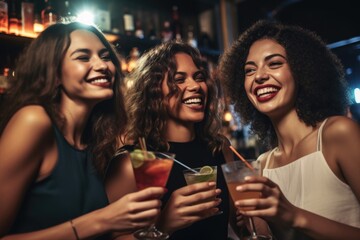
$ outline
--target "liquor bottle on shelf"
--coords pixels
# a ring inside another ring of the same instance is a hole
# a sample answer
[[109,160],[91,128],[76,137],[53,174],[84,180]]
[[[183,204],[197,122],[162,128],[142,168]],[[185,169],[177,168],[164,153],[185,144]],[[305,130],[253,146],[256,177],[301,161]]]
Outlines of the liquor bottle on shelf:
[[181,40],[183,36],[182,29],[182,24],[180,20],[180,17],[178,7],[174,5],[172,8],[172,17],[171,28],[173,36],[173,38],[177,40]]
[[8,24],[9,30],[8,28],[8,33],[11,34],[19,35],[19,21],[20,23],[17,12],[17,7],[16,5],[17,1],[10,1],[9,10],[9,17]]
[[0,96],[5,93],[8,87],[9,83],[8,77],[9,75],[9,71],[10,69],[6,67],[4,68],[3,69],[3,73],[0,74]]
[[187,36],[187,40],[188,44],[189,44],[194,47],[196,48],[197,46],[197,41],[195,37],[194,36],[194,28],[191,24],[188,28]]
[[155,26],[153,23],[150,23],[149,25],[148,38],[151,40],[155,40],[157,37]]
[[129,54],[129,58],[127,62],[127,71],[128,73],[132,72],[135,67],[136,69],[137,63],[138,65],[138,60],[140,56],[140,53],[138,48],[137,47],[133,47],[130,52]]
[[131,14],[127,8],[125,8],[124,15],[123,14],[124,29],[124,33],[129,36],[133,35],[135,28],[134,20],[134,16]]
[[8,33],[8,4],[6,0],[0,0],[0,33]]
[[22,1],[21,6],[21,14],[22,28],[22,32],[21,34],[25,36],[32,36],[34,35],[34,31],[33,27],[34,23],[34,3],[24,0],[26,1]]
[[137,19],[136,22],[135,27],[136,25],[135,30],[135,36],[138,38],[143,39],[144,37],[144,31],[142,27],[142,24],[140,19]]
[[70,1],[67,0],[65,1],[64,2],[63,10],[61,16],[61,21],[64,22],[72,22],[76,20],[76,16],[73,11],[71,4],[70,6]]
[[162,42],[167,42],[171,40],[172,38],[173,40],[173,32],[171,30],[171,23],[167,20],[163,22],[163,28],[161,32],[161,38]]
[[58,19],[58,14],[56,10],[52,5],[50,0],[45,0],[45,7],[41,12],[42,23],[44,28],[44,29],[51,25],[56,23]]
[[36,14],[34,15],[34,19],[33,30],[35,35],[37,35],[43,31],[44,29],[44,27],[41,20],[40,14]]

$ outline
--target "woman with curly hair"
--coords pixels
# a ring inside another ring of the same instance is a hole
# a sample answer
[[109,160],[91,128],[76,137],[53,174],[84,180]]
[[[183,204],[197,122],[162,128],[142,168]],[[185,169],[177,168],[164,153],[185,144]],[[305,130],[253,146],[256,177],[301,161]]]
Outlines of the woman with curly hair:
[[[123,96],[120,90],[122,78],[117,57],[112,47],[101,32],[95,27],[74,22],[69,24],[58,23],[47,28],[33,41],[18,61],[14,79],[1,109],[0,128],[0,197],[0,238],[13,239],[109,239],[109,233],[124,234],[150,225],[157,215],[161,204],[158,199],[166,192],[164,188],[150,188],[139,192],[126,194],[125,188],[131,176],[120,183],[124,195],[118,200],[107,196],[105,178],[106,166],[120,143],[119,139],[125,128],[126,118]],[[126,174],[125,167],[120,175]]]
[[[219,132],[221,125],[221,105],[219,101],[219,92],[215,81],[211,78],[198,50],[185,43],[175,42],[168,42],[155,47],[147,52],[140,58],[138,66],[130,76],[133,83],[126,96],[126,104],[129,122],[125,136],[136,145],[139,137],[145,137],[148,148],[153,150],[170,152],[176,154],[176,159],[192,168],[201,167],[205,165],[215,165],[219,167],[225,162],[222,149],[228,142]],[[164,206],[157,227],[171,234],[170,239],[227,239],[227,233],[229,209],[228,204],[228,194],[223,176],[219,170],[216,191],[213,183],[200,183],[187,186],[182,172],[184,168],[178,164],[174,163],[167,185],[168,192],[163,199]],[[219,208],[223,213],[219,215]],[[217,194],[222,201],[216,198]],[[212,228],[208,226],[217,226]]]
[[238,187],[238,191],[260,190],[263,196],[259,199],[237,201],[236,206],[252,206],[256,210],[241,212],[243,215],[260,217],[268,221],[278,239],[358,239],[360,235],[360,147],[360,130],[355,122],[343,116],[346,110],[348,100],[342,65],[338,59],[315,33],[296,26],[288,26],[273,22],[261,21],[256,23],[241,35],[222,57],[220,64],[221,78],[224,82],[232,101],[244,122],[251,125],[252,130],[269,143],[274,149],[261,155],[259,159],[263,165],[263,177],[252,177],[247,180],[248,184]]

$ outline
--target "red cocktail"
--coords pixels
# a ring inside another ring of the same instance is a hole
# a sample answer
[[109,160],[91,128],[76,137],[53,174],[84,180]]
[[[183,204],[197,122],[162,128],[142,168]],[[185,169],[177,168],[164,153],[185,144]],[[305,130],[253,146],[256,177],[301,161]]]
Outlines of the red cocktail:
[[[172,167],[173,163],[174,154],[166,154],[159,152],[151,152],[137,149],[130,153],[130,157],[132,164],[135,177],[136,183],[138,190],[140,190],[149,187],[165,187]],[[153,239],[167,239],[169,235],[160,231],[156,229],[154,224],[148,229],[143,229],[138,231],[133,234],[138,239],[142,239],[146,240]]]
[[[137,152],[133,152],[130,154],[133,166],[134,173],[136,181],[137,187],[140,190],[145,188],[154,186],[165,187],[173,164],[173,160],[165,157],[162,155],[155,152],[144,152],[138,149]],[[144,156],[141,159],[140,155]]]

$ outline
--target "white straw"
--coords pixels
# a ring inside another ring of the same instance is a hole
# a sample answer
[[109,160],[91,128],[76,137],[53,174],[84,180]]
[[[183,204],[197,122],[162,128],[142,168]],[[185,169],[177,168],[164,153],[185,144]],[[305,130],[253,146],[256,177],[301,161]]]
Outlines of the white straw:
[[198,172],[188,166],[184,164],[178,160],[177,160],[174,158],[164,153],[160,153],[166,157],[171,159],[175,162],[189,170],[195,173],[196,173]]

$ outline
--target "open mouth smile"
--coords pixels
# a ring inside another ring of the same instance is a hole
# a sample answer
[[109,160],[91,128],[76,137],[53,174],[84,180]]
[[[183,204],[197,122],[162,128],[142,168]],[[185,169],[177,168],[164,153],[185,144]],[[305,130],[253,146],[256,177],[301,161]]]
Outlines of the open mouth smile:
[[275,97],[281,88],[280,87],[271,85],[271,86],[260,86],[255,88],[254,91],[253,91],[256,97],[259,102],[264,102],[269,100]]

